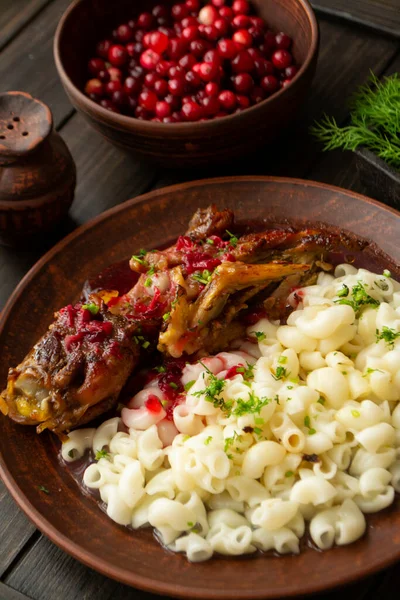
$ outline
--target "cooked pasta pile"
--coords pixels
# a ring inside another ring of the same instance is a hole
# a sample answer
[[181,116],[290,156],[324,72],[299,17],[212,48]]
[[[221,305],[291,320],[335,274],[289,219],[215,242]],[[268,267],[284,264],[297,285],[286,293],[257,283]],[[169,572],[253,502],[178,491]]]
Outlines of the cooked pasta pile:
[[83,482],[89,489],[98,489],[111,520],[136,528],[153,525],[161,542],[173,551],[185,553],[190,561],[204,561],[215,552],[231,556],[270,550],[282,553],[299,553],[299,540],[304,534],[307,520],[312,541],[320,549],[351,543],[364,534],[366,527],[365,515],[389,507],[400,487],[400,287],[386,271],[381,276],[346,264],[336,267],[335,276],[320,272],[317,284],[294,292],[288,300],[296,307],[284,325],[264,319],[248,329],[248,340],[238,341],[234,349],[185,367],[181,377],[187,393],[173,411],[173,420],[167,420],[162,392],[152,380],[122,411],[122,421],[130,432],[119,431],[120,418],[109,419],[98,428],[73,431],[61,450],[66,461],[82,457],[90,447],[99,459],[86,469]]

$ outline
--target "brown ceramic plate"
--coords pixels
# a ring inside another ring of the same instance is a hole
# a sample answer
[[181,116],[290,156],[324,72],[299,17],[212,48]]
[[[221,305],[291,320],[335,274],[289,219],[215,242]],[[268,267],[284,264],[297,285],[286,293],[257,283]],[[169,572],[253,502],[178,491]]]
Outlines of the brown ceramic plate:
[[[119,581],[153,592],[188,598],[217,599],[256,599],[291,596],[319,591],[357,579],[400,559],[400,511],[398,505],[371,517],[367,535],[354,544],[322,553],[306,547],[299,556],[213,559],[206,563],[189,564],[183,556],[166,552],[154,539],[149,530],[132,532],[113,523],[98,507],[93,499],[82,494],[69,473],[58,461],[54,439],[47,432],[38,437],[32,428],[19,426],[5,418],[0,418],[0,474],[18,504],[41,531],[64,550],[87,565]],[[377,202],[341,189],[305,181],[260,177],[219,179],[190,183],[159,190],[114,208],[78,230],[61,242],[36,264],[14,292],[3,313],[0,325],[0,380],[4,385],[8,365],[16,365],[50,323],[54,310],[78,298],[84,280],[112,263],[128,257],[140,247],[151,247],[169,242],[182,233],[193,211],[214,201],[220,206],[233,208],[238,219],[266,219],[269,223],[290,220],[298,222],[323,222],[334,227],[339,227],[374,242],[393,259],[377,258],[399,275],[394,263],[400,264],[400,213]],[[37,486],[45,486],[50,492],[47,496]]]

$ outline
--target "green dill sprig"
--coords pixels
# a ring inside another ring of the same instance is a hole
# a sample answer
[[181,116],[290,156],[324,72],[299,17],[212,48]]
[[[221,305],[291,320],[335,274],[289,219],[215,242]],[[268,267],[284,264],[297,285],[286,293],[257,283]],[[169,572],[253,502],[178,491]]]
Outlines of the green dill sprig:
[[400,337],[400,332],[397,332],[393,329],[383,325],[381,332],[379,329],[376,329],[376,343],[383,339],[391,351],[394,347],[394,341]]
[[318,140],[324,143],[324,150],[340,149],[353,151],[362,146],[372,151],[394,168],[400,169],[400,79],[397,73],[380,81],[373,73],[368,82],[360,87],[349,102],[351,119],[350,124],[344,127],[340,127],[334,118],[326,115],[311,128],[311,133],[316,136]]
[[334,301],[335,303],[348,305],[352,307],[358,318],[363,307],[367,305],[374,307],[378,307],[380,303],[366,292],[365,285],[359,280],[358,283],[350,289],[345,285],[338,291],[337,295],[339,299]]

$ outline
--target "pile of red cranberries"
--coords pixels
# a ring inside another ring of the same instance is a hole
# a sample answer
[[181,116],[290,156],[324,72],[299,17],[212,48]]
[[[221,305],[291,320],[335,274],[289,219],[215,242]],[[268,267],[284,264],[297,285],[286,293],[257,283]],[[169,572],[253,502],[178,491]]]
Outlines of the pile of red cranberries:
[[96,48],[96,57],[90,60],[88,66],[91,78],[86,83],[85,92],[93,100],[108,110],[146,120],[167,123],[205,120],[227,116],[258,103],[289,84],[298,71],[290,51],[292,39],[283,32],[273,33],[263,19],[254,14],[248,0],[214,0],[202,6],[199,0],[187,0],[171,7],[156,5],[151,12],[143,12],[138,17],[120,25],[113,31],[110,37],[99,42]]

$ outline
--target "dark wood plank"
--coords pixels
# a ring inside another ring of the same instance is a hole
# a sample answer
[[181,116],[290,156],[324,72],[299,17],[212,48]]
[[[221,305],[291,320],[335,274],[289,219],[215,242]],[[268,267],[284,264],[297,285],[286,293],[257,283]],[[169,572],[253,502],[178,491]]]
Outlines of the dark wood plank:
[[400,9],[398,0],[312,0],[313,7],[328,14],[336,16],[378,29],[400,38]]
[[18,0],[18,3],[14,0],[1,0],[0,21],[0,50],[7,43],[47,4],[53,0]]
[[0,598],[3,600],[28,600],[28,596],[24,595],[10,587],[0,582]]
[[[0,480],[0,512],[1,516],[0,523],[0,542],[1,546],[0,559],[0,576],[4,573],[35,531],[35,527],[30,523],[23,513],[19,509]],[[0,598],[4,598],[3,597],[0,589]]]
[[[57,24],[62,14],[70,3],[70,0],[59,0],[49,3],[44,10],[3,50],[0,63],[0,91],[19,90],[25,91],[42,100],[52,109],[56,126],[73,110],[64,92],[58,77],[53,59],[52,46],[54,33]],[[17,7],[18,2],[14,2]]]

